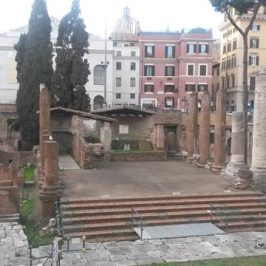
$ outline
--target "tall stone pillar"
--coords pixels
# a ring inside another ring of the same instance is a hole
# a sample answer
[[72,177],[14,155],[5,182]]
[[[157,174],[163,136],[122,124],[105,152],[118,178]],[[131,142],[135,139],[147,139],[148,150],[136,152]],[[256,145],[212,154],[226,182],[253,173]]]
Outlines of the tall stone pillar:
[[60,194],[59,173],[58,161],[59,153],[59,145],[54,141],[45,141],[44,143],[45,155],[45,181],[42,187],[41,188],[40,195],[41,205],[41,213],[42,217],[52,217],[54,214],[54,205],[55,201],[59,199]]
[[102,144],[103,142],[104,147],[104,151],[105,153],[109,153],[111,150],[111,144],[112,134],[111,129],[110,122],[104,122],[104,124],[102,128],[100,130],[100,139]]
[[40,152],[41,160],[43,160],[44,153],[43,140],[42,138],[43,134],[48,134],[49,131],[50,133],[50,95],[48,89],[49,88],[46,88],[44,84],[40,84],[40,88],[39,105],[39,134]]
[[156,125],[156,149],[162,151],[166,150],[165,149],[165,138],[164,125]]
[[241,112],[234,112],[232,115],[232,122],[231,153],[231,157],[230,162],[226,167],[225,171],[225,175],[229,182],[233,184],[237,183],[238,182],[239,176],[239,170],[248,170],[248,168],[244,161],[244,132],[243,113]]
[[210,153],[210,98],[209,93],[208,91],[204,91],[201,96],[201,110],[200,114],[199,133],[199,143],[200,159],[199,166],[203,166],[206,165],[209,159]]
[[186,132],[186,145],[189,161],[193,156],[195,151],[197,134],[197,130],[198,124],[197,125],[198,111],[198,97],[197,93],[193,92],[187,94],[188,102],[188,116]]
[[219,171],[224,167],[225,163],[225,137],[226,115],[226,94],[225,89],[220,89],[217,94],[216,105],[215,126],[215,132],[214,159],[214,164],[212,170],[216,172],[217,171]]
[[252,177],[255,188],[264,192],[266,192],[266,114],[265,110],[266,96],[266,68],[257,72],[256,78],[255,101],[254,113],[253,132],[253,142],[252,155],[251,170],[253,173]]

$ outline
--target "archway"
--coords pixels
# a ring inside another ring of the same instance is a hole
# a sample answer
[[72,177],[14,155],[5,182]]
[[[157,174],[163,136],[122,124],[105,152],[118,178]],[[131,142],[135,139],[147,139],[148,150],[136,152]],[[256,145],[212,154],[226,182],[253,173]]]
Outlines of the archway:
[[98,95],[94,98],[93,105],[93,109],[95,110],[102,109],[104,104],[104,97],[100,95]]

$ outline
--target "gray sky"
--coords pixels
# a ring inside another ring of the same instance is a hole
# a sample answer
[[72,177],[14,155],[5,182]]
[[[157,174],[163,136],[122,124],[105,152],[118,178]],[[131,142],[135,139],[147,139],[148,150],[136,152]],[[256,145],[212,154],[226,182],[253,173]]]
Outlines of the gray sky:
[[[181,30],[183,27],[188,29],[197,27],[212,28],[215,37],[219,37],[219,32],[217,27],[222,21],[222,15],[214,11],[208,0],[165,0],[161,1],[155,0],[81,0],[81,15],[84,19],[87,26],[87,31],[93,33],[103,36],[106,22],[108,32],[110,32],[118,19],[122,16],[123,8],[127,5],[130,9],[133,17],[140,22],[141,29],[144,31],[165,31],[168,27],[170,31]],[[1,0],[0,19],[0,32],[26,25],[29,19],[33,0]],[[47,0],[49,14],[59,19],[70,9],[72,0]]]

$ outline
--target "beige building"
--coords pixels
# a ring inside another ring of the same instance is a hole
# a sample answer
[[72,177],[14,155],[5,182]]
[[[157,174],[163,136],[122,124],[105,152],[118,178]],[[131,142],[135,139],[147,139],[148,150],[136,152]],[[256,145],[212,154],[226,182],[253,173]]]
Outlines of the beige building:
[[[220,30],[222,34],[221,46],[220,69],[221,84],[220,85],[227,89],[228,94],[227,101],[227,109],[229,112],[238,111],[242,111],[242,91],[243,49],[243,42],[241,34],[232,26],[229,20],[226,17],[224,21],[220,26]],[[252,26],[249,33],[248,40],[249,49],[248,54],[248,62],[249,66],[248,71],[249,101],[249,111],[252,112],[254,105],[254,94],[256,83],[256,79],[254,73],[258,68],[266,66],[266,13],[266,9],[262,7],[259,11],[255,21]],[[235,10],[232,10],[234,20],[241,29],[245,29],[249,23],[252,14],[245,14],[241,16],[236,13]]]

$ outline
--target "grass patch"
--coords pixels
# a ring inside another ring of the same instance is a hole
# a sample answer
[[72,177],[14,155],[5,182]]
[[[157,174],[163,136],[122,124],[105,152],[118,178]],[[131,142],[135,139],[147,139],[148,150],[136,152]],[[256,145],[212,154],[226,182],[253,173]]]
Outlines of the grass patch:
[[24,188],[23,193],[22,200],[20,208],[21,222],[23,226],[24,232],[28,238],[29,244],[35,247],[43,245],[49,245],[52,241],[54,239],[54,235],[50,234],[43,236],[41,236],[39,231],[42,227],[47,225],[48,221],[48,218],[44,223],[40,224],[36,223],[32,218],[34,207],[33,189],[31,188]]
[[250,257],[230,258],[225,259],[205,260],[201,261],[187,262],[165,263],[153,264],[150,265],[157,266],[266,266],[266,256],[254,256]]
[[34,174],[35,166],[26,166],[24,169],[24,180],[27,181],[33,181],[34,177]]

